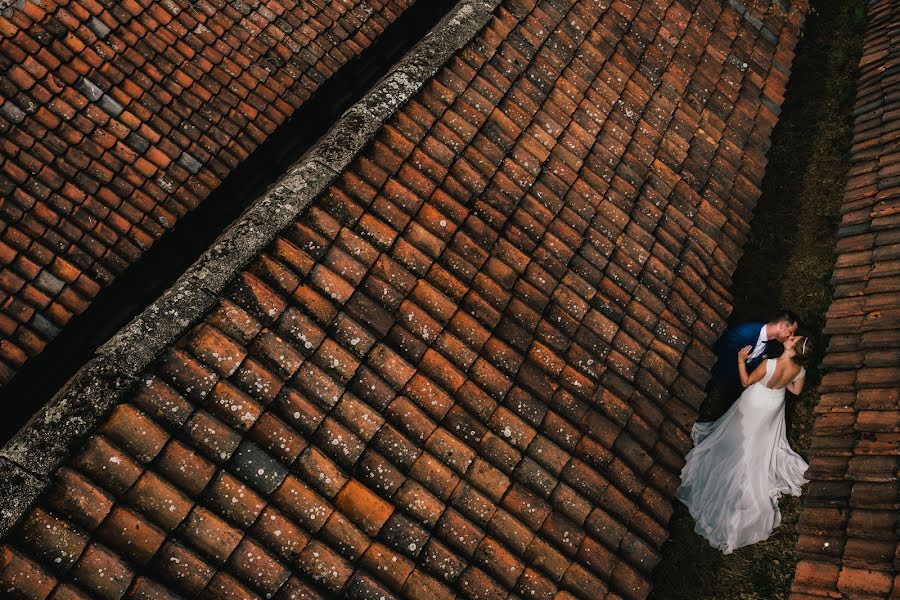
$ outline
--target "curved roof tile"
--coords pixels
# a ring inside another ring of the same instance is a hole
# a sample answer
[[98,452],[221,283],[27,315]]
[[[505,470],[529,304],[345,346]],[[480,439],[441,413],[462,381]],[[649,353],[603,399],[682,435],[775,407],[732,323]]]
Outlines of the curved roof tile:
[[207,314],[140,374],[139,382],[55,473],[50,488],[4,540],[0,584],[24,596],[312,598],[645,598],[666,532],[674,491],[713,356],[710,348],[730,311],[728,283],[746,236],[801,20],[754,12],[739,3],[600,0],[508,0],[500,3],[485,27],[389,119],[337,180],[235,276]]
[[796,551],[799,560],[791,595],[797,600],[827,597],[893,598],[898,594],[898,560],[900,545],[897,527],[900,450],[900,258],[900,214],[897,210],[900,185],[895,177],[899,158],[895,142],[900,126],[893,116],[893,99],[900,86],[892,75],[894,65],[900,64],[900,9],[891,2],[877,1],[868,5],[869,20],[860,64],[850,173],[842,207],[833,277],[834,298],[827,314],[825,333],[831,336],[823,366],[829,371],[823,378],[810,451],[810,484],[798,526],[800,534]]
[[0,144],[0,371],[0,384],[6,383],[27,360],[40,352],[74,316],[83,312],[97,294],[198,204],[348,60],[358,55],[413,3],[406,0],[347,0],[338,2],[230,0],[25,1],[0,18]]

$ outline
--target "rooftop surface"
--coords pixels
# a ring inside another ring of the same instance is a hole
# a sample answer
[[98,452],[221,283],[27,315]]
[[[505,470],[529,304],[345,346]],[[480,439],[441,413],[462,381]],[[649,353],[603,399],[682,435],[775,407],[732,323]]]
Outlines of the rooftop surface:
[[0,16],[0,144],[0,385],[7,382],[105,288],[213,190],[346,63],[363,52],[412,2],[408,0],[317,2],[227,0],[27,1]]
[[900,453],[900,278],[900,184],[895,175],[900,159],[896,143],[900,125],[893,116],[899,85],[893,72],[900,63],[900,9],[892,2],[878,1],[871,3],[858,84],[850,175],[845,194],[837,245],[837,260],[832,280],[835,289],[824,332],[832,337],[822,366],[829,371],[823,378],[810,452],[809,487],[799,525],[798,562],[791,598],[803,600],[826,597],[888,598],[897,596],[900,549],[897,526]]
[[[2,454],[5,467],[41,494],[37,502],[8,507],[0,576],[2,587],[26,598],[278,597],[644,598],[664,539],[674,490],[713,358],[712,348],[731,309],[728,285],[746,238],[802,19],[721,2],[508,1],[494,7],[472,2],[440,27],[458,28],[467,20],[473,31],[433,77],[410,83],[428,53],[414,54],[392,84],[417,89],[406,102],[376,90],[371,106],[391,112],[358,155],[333,145],[349,162],[311,203],[267,237],[258,226],[263,207],[282,215],[298,192],[301,165],[273,188],[227,236],[236,253],[259,242],[246,266],[238,260],[197,319],[156,307],[115,344],[133,345],[146,328],[169,331],[175,341],[135,363],[103,353]],[[60,455],[51,454],[53,425],[74,417],[80,432]],[[178,288],[166,302],[205,297],[212,283]],[[71,398],[100,388],[109,407],[79,407]],[[365,126],[366,107],[349,115],[342,127]],[[327,151],[308,160],[332,160]]]

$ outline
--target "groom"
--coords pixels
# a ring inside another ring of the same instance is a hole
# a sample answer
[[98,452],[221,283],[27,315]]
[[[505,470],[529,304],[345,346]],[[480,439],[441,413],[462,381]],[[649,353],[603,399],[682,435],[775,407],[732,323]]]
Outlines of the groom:
[[740,395],[741,389],[737,367],[737,355],[739,350],[747,345],[752,347],[746,365],[748,373],[752,372],[764,358],[774,358],[782,352],[781,344],[797,331],[799,321],[798,316],[793,311],[781,310],[768,322],[747,322],[734,325],[725,331],[716,346],[717,362],[712,369],[712,377],[707,388],[707,392],[714,387],[720,387],[727,400],[732,401]]

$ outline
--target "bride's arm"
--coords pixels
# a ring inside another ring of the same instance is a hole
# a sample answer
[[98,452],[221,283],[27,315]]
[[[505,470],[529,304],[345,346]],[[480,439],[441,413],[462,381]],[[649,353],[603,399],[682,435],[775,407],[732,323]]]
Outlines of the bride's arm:
[[805,382],[805,372],[803,374],[786,386],[788,391],[795,395],[799,396],[803,389]]
[[748,375],[746,365],[746,361],[752,348],[751,346],[747,346],[738,351],[738,371],[742,387],[747,387],[760,380],[764,377],[766,370],[766,362],[764,359],[752,373]]

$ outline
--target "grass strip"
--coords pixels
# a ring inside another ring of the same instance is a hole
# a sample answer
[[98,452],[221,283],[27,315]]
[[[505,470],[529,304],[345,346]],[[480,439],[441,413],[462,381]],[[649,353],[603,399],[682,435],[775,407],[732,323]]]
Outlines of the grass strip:
[[[801,332],[810,335],[816,349],[813,366],[821,360],[827,340],[820,334],[833,293],[829,281],[833,268],[837,226],[850,162],[851,118],[866,18],[864,0],[823,0],[813,3],[798,48],[783,110],[768,154],[769,163],[744,256],[738,264],[733,285],[734,307],[729,323],[765,319],[781,305],[800,313],[803,323]],[[724,556],[693,531],[694,522],[682,504],[676,501],[670,528],[671,537],[663,548],[663,560],[654,572],[653,600],[786,600],[796,564],[793,552],[797,539],[796,527],[802,499],[787,496],[781,500],[782,523],[769,539]],[[806,459],[821,375],[815,365],[808,372],[806,391],[797,399],[788,399],[788,437],[793,448]],[[713,420],[725,412],[732,400],[711,395],[701,408],[700,420]]]

